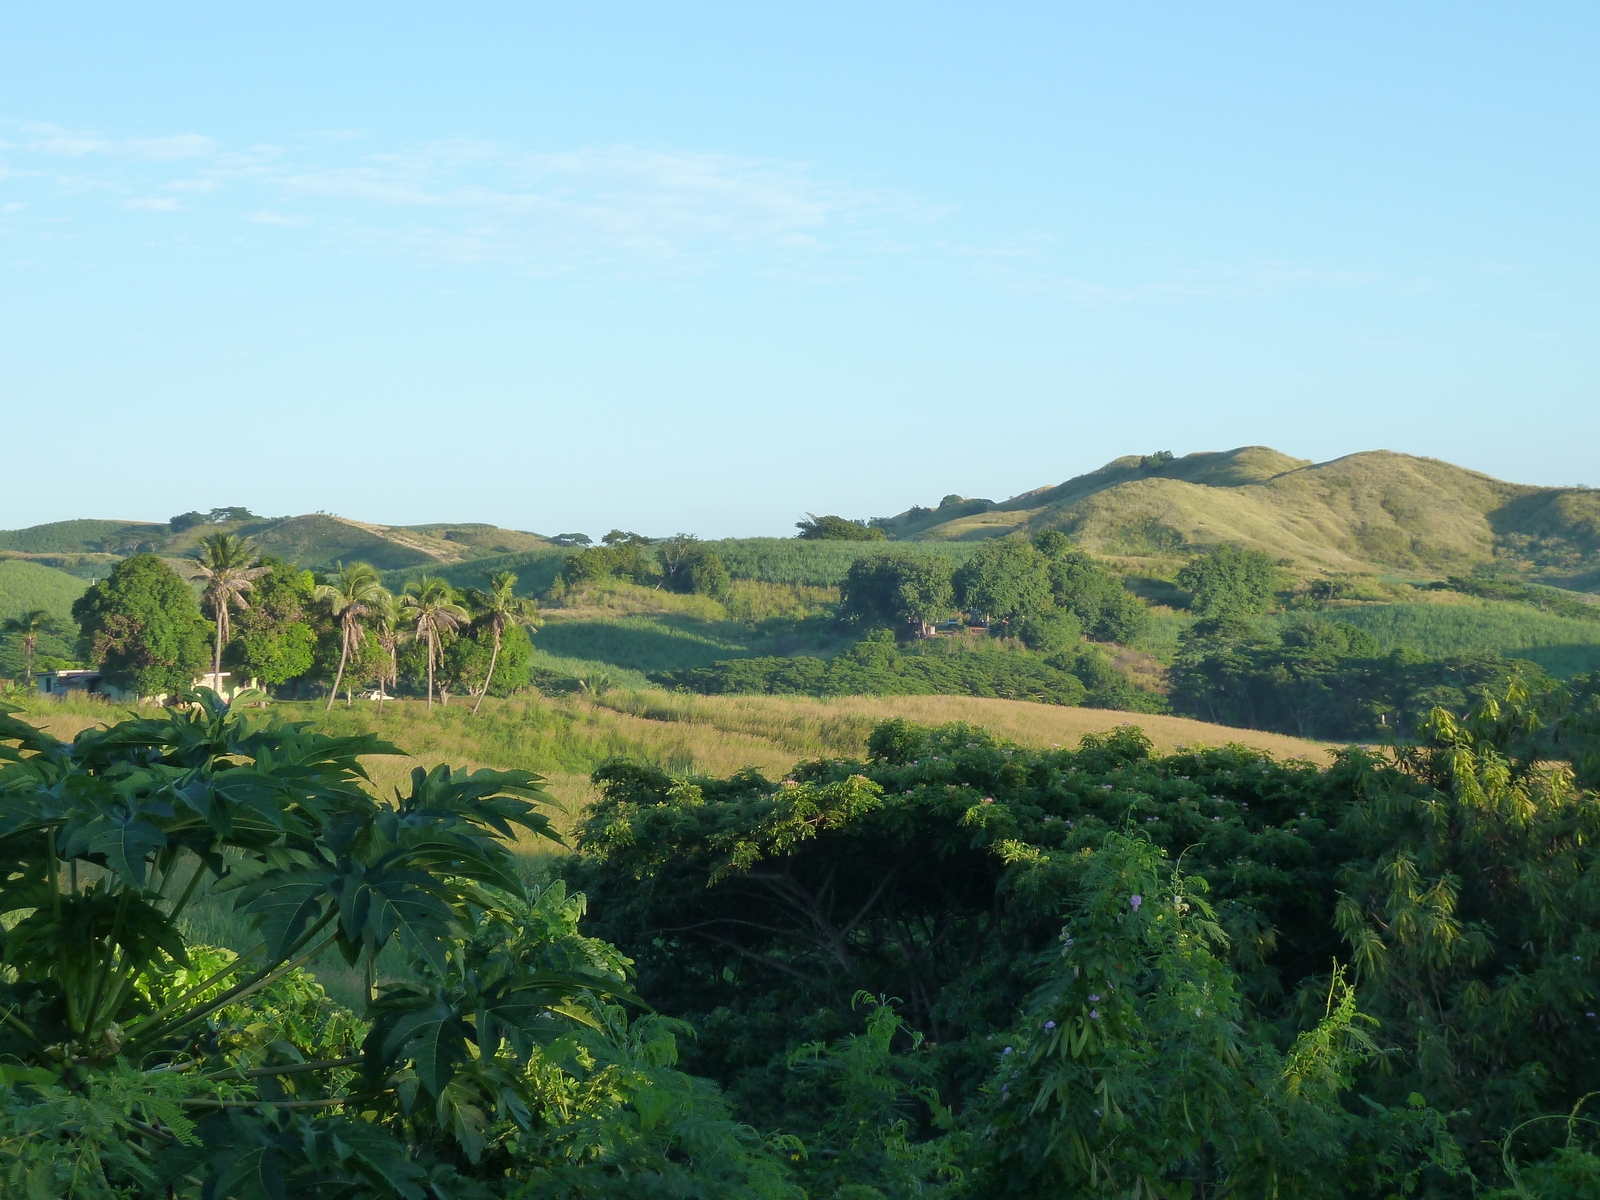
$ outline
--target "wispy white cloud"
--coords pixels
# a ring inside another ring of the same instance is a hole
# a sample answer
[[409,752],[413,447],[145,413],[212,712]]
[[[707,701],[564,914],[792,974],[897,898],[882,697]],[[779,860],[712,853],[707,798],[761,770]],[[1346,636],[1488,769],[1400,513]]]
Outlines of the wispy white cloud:
[[378,254],[437,263],[498,264],[532,274],[557,274],[598,267],[630,273],[695,270],[736,259],[774,279],[822,285],[860,278],[868,263],[897,262],[1090,307],[1259,297],[1303,289],[1430,289],[1432,283],[1287,261],[1123,263],[1085,269],[1082,257],[1051,232],[1022,233],[979,246],[953,235],[959,210],[912,196],[826,179],[808,165],[720,153],[623,145],[540,152],[484,140],[443,140],[397,149],[374,149],[362,130],[321,130],[283,144],[236,147],[199,133],[130,137],[34,123],[0,127],[0,202],[26,199],[44,221],[51,205],[99,197],[127,211],[170,214],[166,226],[191,232],[205,221],[261,238],[291,238],[336,253]]
[[789,257],[857,250],[862,231],[888,223],[937,219],[939,210],[910,198],[823,182],[806,166],[711,153],[618,146],[539,154],[484,141],[442,141],[393,152],[350,155],[347,142],[359,136],[320,132],[301,146],[231,149],[199,133],[149,138],[121,138],[51,126],[17,126],[0,146],[0,169],[52,182],[64,194],[101,190],[120,196],[123,207],[159,211],[193,208],[175,197],[212,198],[205,212],[252,223],[315,230],[332,246],[467,262],[502,262],[533,270],[564,269],[594,260],[672,267],[691,266],[730,252],[760,250]]

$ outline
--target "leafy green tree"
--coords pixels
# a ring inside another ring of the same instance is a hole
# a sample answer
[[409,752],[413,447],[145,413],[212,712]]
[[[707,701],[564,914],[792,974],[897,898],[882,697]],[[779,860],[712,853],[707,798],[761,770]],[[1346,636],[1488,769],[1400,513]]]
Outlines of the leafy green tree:
[[1035,545],[1049,560],[1050,586],[1055,603],[1060,607],[1071,610],[1078,618],[1086,634],[1094,640],[1127,644],[1139,636],[1147,627],[1150,619],[1147,605],[1130,593],[1089,555],[1074,549],[1065,534],[1051,529],[1035,539]]
[[887,535],[881,528],[850,520],[835,515],[817,516],[809,513],[806,519],[795,524],[801,532],[796,536],[801,539],[818,540],[871,541],[887,540]]
[[1003,537],[986,541],[973,556],[955,572],[954,581],[957,598],[963,606],[973,611],[984,613],[1008,625],[1048,608],[1052,603],[1048,560],[1026,540],[1016,537]]
[[94,584],[73,604],[72,613],[79,626],[84,657],[101,667],[108,681],[142,696],[181,693],[191,688],[207,663],[207,627],[192,589],[174,570],[154,554],[138,554],[117,563],[107,578]]
[[469,613],[456,600],[455,591],[443,578],[425,577],[408,585],[398,598],[398,609],[402,621],[411,627],[412,637],[425,647],[427,674],[427,707],[432,710],[436,667],[439,661],[441,641],[469,622]]
[[1203,617],[1258,614],[1266,610],[1276,587],[1276,569],[1272,558],[1264,552],[1244,550],[1232,545],[1223,545],[1192,560],[1177,573],[1177,584],[1192,593],[1190,608]]
[[0,633],[17,638],[26,656],[26,678],[31,681],[34,670],[34,660],[41,635],[52,632],[55,627],[55,621],[46,610],[29,610],[0,624]]
[[1030,615],[1018,625],[1018,635],[1029,649],[1048,654],[1058,653],[1074,647],[1082,639],[1082,626],[1075,614],[1068,609],[1052,608]]
[[244,677],[256,679],[267,686],[279,686],[312,670],[317,638],[311,623],[316,585],[312,573],[275,557],[263,557],[259,564],[266,572],[253,581],[250,606],[236,616],[234,634],[224,658],[224,664]]
[[949,617],[955,605],[951,562],[943,557],[906,551],[885,551],[861,556],[852,563],[841,586],[842,615],[858,624],[884,623],[899,626],[910,623],[920,629]]
[[204,539],[191,556],[198,574],[204,582],[202,599],[211,609],[215,627],[213,642],[213,673],[219,688],[223,651],[231,640],[230,621],[232,609],[249,609],[245,593],[251,591],[255,580],[268,573],[271,568],[257,565],[255,552],[247,540],[234,535],[220,533]]
[[472,713],[476,714],[493,681],[501,650],[503,637],[508,627],[528,625],[537,621],[537,607],[532,601],[515,594],[516,575],[508,571],[486,575],[487,589],[472,589],[467,594],[468,604],[488,629],[492,638],[492,651]]
[[701,548],[692,556],[688,566],[688,587],[691,594],[703,595],[719,600],[725,600],[728,596],[732,580],[720,554],[708,548]]
[[366,636],[365,621],[380,611],[390,598],[377,571],[367,563],[356,563],[346,566],[341,563],[331,581],[317,586],[314,596],[340,622],[340,657],[325,710],[331,710],[352,655],[360,656]]
[[681,533],[658,544],[654,549],[662,574],[662,581],[669,589],[684,593],[706,595],[719,600],[726,595],[731,580],[721,557],[693,535]]

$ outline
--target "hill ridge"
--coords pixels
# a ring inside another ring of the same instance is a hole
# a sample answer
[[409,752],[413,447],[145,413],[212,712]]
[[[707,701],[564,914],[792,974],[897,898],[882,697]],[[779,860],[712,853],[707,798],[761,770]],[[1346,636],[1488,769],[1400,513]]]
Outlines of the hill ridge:
[[1186,553],[1224,542],[1263,550],[1309,573],[1466,572],[1487,564],[1566,587],[1590,589],[1600,585],[1600,489],[1516,484],[1439,459],[1383,449],[1355,452],[1322,462],[1295,458],[1262,445],[1176,456],[1125,456],[1056,485],[1033,489],[998,503],[950,498],[937,509],[913,508],[880,523],[897,540],[975,540],[1058,528],[1092,551],[1117,557]]

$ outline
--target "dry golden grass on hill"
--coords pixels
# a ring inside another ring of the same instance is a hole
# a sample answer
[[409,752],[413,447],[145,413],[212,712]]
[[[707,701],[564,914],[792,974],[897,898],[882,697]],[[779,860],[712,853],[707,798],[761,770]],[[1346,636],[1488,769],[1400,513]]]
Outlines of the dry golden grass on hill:
[[[546,777],[548,789],[567,810],[557,824],[567,829],[593,796],[588,773],[605,758],[622,755],[676,772],[726,775],[749,766],[775,778],[803,758],[862,755],[874,724],[896,716],[931,726],[962,720],[1029,747],[1074,746],[1083,735],[1131,723],[1142,727],[1161,753],[1183,746],[1244,744],[1280,757],[1328,762],[1329,745],[1269,733],[1234,729],[1181,718],[958,696],[848,697],[699,696],[653,691],[613,691],[598,699],[531,697],[487,701],[477,718],[462,701],[430,710],[420,701],[390,701],[379,714],[376,703],[361,701],[325,712],[320,703],[277,703],[272,708],[286,719],[311,722],[334,736],[373,732],[407,752],[403,757],[374,757],[366,763],[380,795],[404,784],[412,768],[447,763],[455,767],[533,770]],[[22,717],[68,740],[85,728],[124,719],[134,710],[100,703],[28,700]]]
[[656,722],[709,726],[731,735],[740,734],[805,755],[823,754],[854,755],[863,753],[872,728],[879,721],[899,717],[929,726],[961,721],[984,727],[997,735],[1031,747],[1074,746],[1082,736],[1130,724],[1140,726],[1163,754],[1181,746],[1244,744],[1282,758],[1299,757],[1326,763],[1332,745],[1259,731],[1235,729],[1184,718],[963,696],[855,696],[825,699],[766,696],[696,696],[659,692],[612,692],[599,703]]
[[1322,464],[1294,459],[1266,447],[1248,446],[1225,452],[1191,454],[1162,464],[1131,456],[1054,487],[1036,489],[977,513],[959,512],[942,522],[938,511],[895,517],[897,535],[976,541],[1015,530],[1063,529],[1086,549],[1101,555],[1182,552],[1226,542],[1267,552],[1307,574],[1402,571],[1427,575],[1465,571],[1500,554],[1509,566],[1523,553],[1531,556],[1516,569],[1537,570],[1553,583],[1586,588],[1595,585],[1594,551],[1600,544],[1600,489],[1521,486],[1437,460],[1384,451],[1361,452]]

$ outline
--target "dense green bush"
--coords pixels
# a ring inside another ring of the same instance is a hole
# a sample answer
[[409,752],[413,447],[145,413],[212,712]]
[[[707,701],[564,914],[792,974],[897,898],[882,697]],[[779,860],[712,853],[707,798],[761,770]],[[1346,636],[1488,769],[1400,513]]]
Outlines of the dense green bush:
[[1193,559],[1175,577],[1178,585],[1192,593],[1190,607],[1202,617],[1243,616],[1265,611],[1276,585],[1276,572],[1272,558],[1261,551],[1246,550],[1225,544]]
[[[1516,687],[1463,721],[1435,711],[1415,747],[1386,755],[1350,749],[1331,767],[1276,762],[1241,746],[1154,757],[1137,729],[1086,739],[1078,750],[1024,751],[964,725],[931,730],[889,721],[872,735],[869,760],[807,762],[776,783],[749,771],[727,779],[679,778],[619,761],[595,773],[603,792],[563,872],[591,897],[590,929],[636,956],[641,995],[702,1028],[687,1065],[721,1081],[747,1120],[818,1134],[827,1119],[815,1097],[793,1095],[787,1072],[818,1042],[868,1036],[850,1005],[863,992],[890,998],[910,1033],[879,1086],[898,1100],[911,1178],[869,1177],[881,1196],[1259,1196],[1464,1198],[1488,1189],[1555,1200],[1600,1188],[1591,1136],[1562,1118],[1600,1085],[1599,950],[1600,797],[1578,789],[1538,733],[1567,719]],[[1594,755],[1593,724],[1569,753]],[[1590,701],[1564,696],[1568,714]]]

